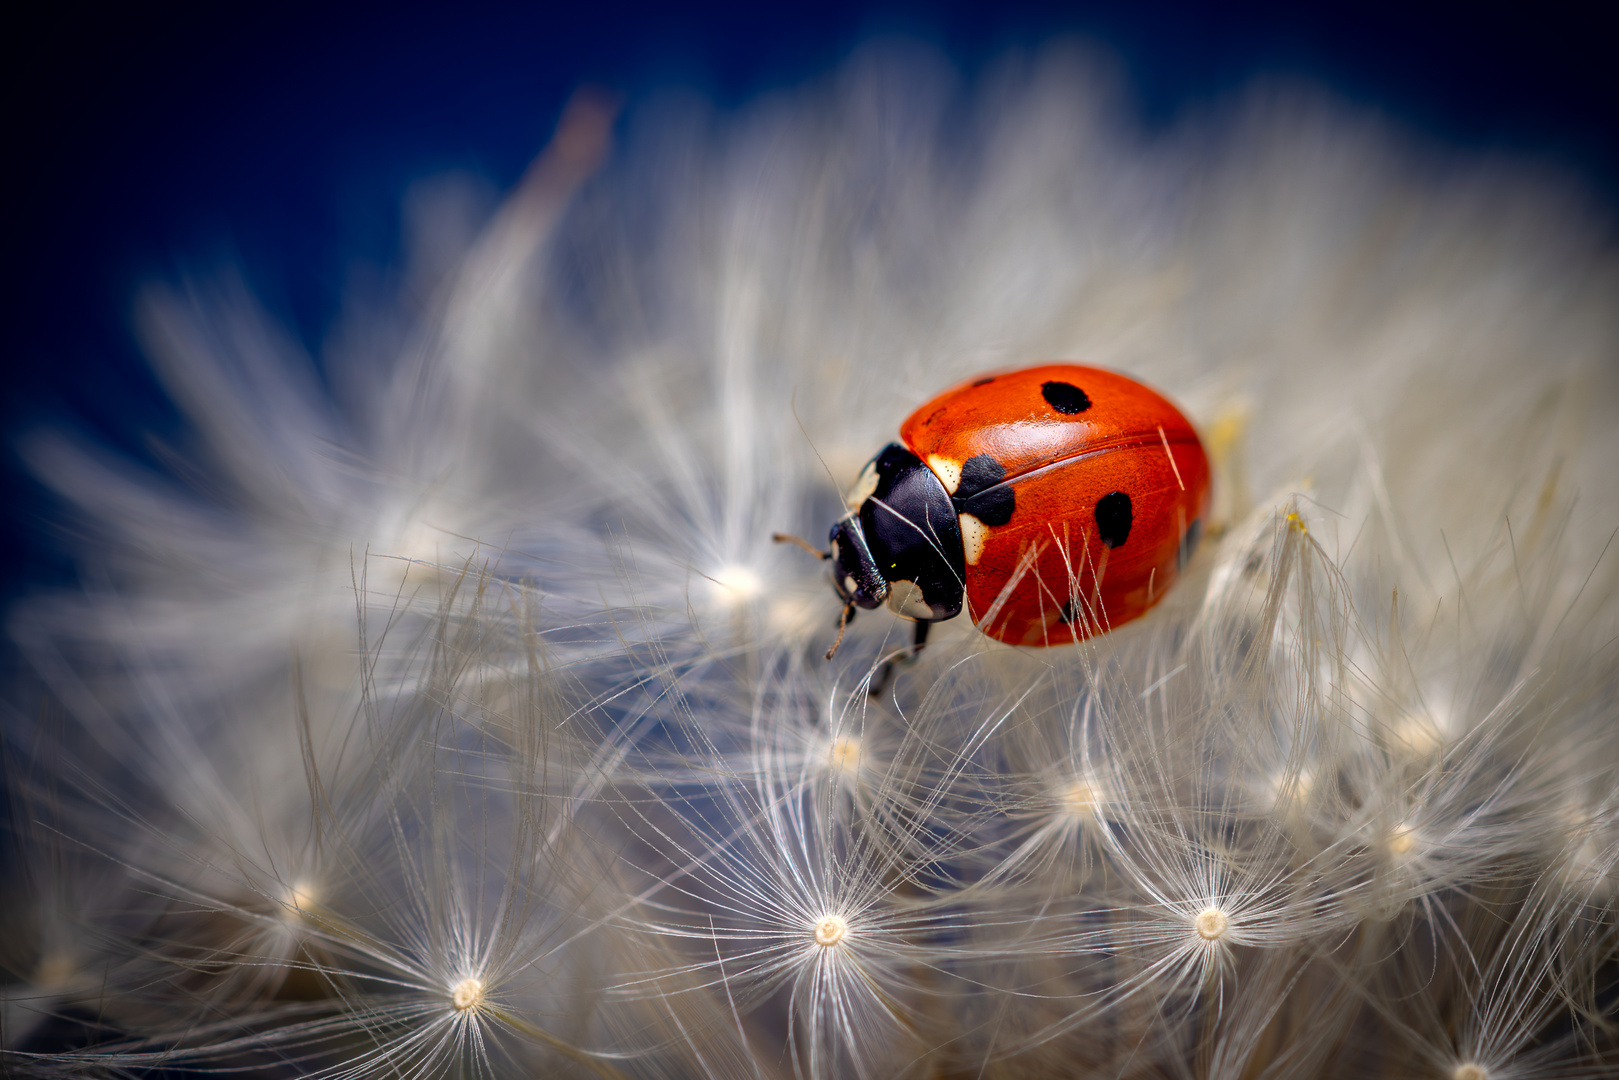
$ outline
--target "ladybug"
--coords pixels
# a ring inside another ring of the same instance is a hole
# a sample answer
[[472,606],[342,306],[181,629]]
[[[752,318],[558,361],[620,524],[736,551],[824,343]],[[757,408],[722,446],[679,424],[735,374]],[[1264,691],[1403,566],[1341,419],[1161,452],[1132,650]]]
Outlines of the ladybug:
[[1209,504],[1210,468],[1193,426],[1167,399],[1118,372],[1071,364],[1049,364],[975,378],[944,392],[916,410],[902,425],[899,436],[868,463],[846,496],[847,512],[831,529],[829,550],[814,552],[832,563],[832,584],[843,605],[839,637],[857,608],[887,607],[915,623],[913,653],[924,644],[931,623],[955,617],[964,609],[983,634],[1012,645],[1050,646],[1088,638],[1145,614],[1173,584],[1198,543]]

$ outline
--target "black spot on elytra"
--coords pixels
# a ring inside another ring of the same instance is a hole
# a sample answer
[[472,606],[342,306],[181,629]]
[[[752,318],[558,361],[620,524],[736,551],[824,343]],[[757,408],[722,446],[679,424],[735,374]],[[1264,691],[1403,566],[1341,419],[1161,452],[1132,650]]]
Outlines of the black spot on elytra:
[[1015,495],[1010,485],[1002,485],[987,490],[959,504],[959,511],[972,514],[987,526],[1000,526],[1006,524],[1012,517],[1016,506]]
[[996,377],[991,376],[977,380],[970,385],[973,387],[979,387],[994,382]]
[[967,459],[962,466],[960,480],[955,493],[955,499],[964,501],[980,492],[1001,482],[1005,474],[1001,465],[989,454],[980,454]]
[[1102,544],[1111,549],[1120,547],[1126,542],[1131,528],[1133,517],[1131,501],[1127,494],[1117,491],[1104,496],[1096,505],[1094,514]]
[[1193,556],[1197,548],[1201,537],[1202,527],[1201,519],[1194,519],[1188,526],[1186,531],[1181,540],[1177,556],[1177,569],[1183,569]]
[[962,466],[961,479],[952,501],[958,513],[970,513],[986,525],[997,526],[1007,524],[1015,510],[1015,495],[1010,485],[1000,484],[1005,474],[1003,468],[990,455],[980,454],[968,459]]
[[1074,415],[1091,408],[1091,402],[1083,390],[1069,383],[1058,381],[1048,381],[1043,384],[1041,389],[1044,399],[1057,412],[1066,415]]
[[1069,625],[1073,623],[1076,613],[1075,602],[1072,598],[1064,602],[1059,613],[1059,620],[1062,624]]

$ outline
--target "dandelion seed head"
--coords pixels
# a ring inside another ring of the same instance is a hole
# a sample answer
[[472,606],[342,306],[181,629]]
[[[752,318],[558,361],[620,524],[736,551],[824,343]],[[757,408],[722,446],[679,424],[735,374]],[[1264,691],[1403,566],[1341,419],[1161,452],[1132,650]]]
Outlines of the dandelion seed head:
[[751,601],[761,593],[762,583],[757,573],[749,567],[739,564],[732,564],[721,567],[711,575],[712,591],[715,601],[723,606],[741,606]]
[[845,919],[835,914],[827,914],[814,923],[813,934],[815,942],[822,947],[830,947],[840,944],[847,937],[849,929]]
[[485,991],[483,982],[478,978],[469,976],[461,980],[452,988],[451,997],[453,1007],[459,1012],[464,1013],[481,1007],[485,1000]]
[[798,633],[826,622],[827,595],[821,587],[812,590],[802,589],[771,589],[766,615],[770,628],[776,632],[786,634]]
[[281,913],[284,921],[293,922],[306,915],[318,901],[318,888],[311,880],[301,878],[284,887],[281,898]]
[[1429,716],[1411,716],[1402,718],[1394,724],[1390,732],[1390,737],[1396,748],[1412,758],[1428,758],[1437,754],[1444,748],[1445,736],[1442,727]]
[[862,758],[862,744],[859,736],[841,735],[831,740],[828,756],[829,769],[836,773],[840,773],[852,778],[857,777],[860,771]]
[[1314,783],[1314,775],[1310,770],[1305,769],[1297,772],[1278,772],[1270,774],[1265,784],[1269,794],[1271,809],[1278,812],[1296,810],[1308,802]]
[[1436,689],[1429,689],[1422,695],[1422,702],[1414,704],[1391,722],[1388,729],[1389,737],[1394,748],[1412,758],[1430,758],[1438,754],[1464,734],[1446,696]]
[[434,528],[414,514],[391,527],[384,523],[378,531],[383,538],[392,534],[393,540],[373,540],[370,545],[372,557],[368,564],[368,572],[375,575],[370,584],[380,590],[423,585],[448,575],[452,577],[476,554],[478,544],[440,528]]
[[48,992],[63,988],[71,984],[79,973],[79,965],[74,955],[68,951],[59,949],[47,952],[40,960],[36,968],[32,984],[41,990]]
[[1073,779],[1063,784],[1056,792],[1056,799],[1059,813],[1072,819],[1090,820],[1095,818],[1102,802],[1101,791],[1087,779]]
[[1451,1080],[1489,1080],[1489,1073],[1483,1066],[1470,1062],[1458,1064],[1451,1073]]
[[1208,941],[1217,941],[1225,935],[1231,923],[1226,912],[1216,907],[1210,907],[1199,914],[1194,921],[1194,928],[1201,938]]
[[1386,848],[1390,854],[1398,858],[1404,859],[1413,855],[1417,849],[1418,839],[1415,827],[1408,822],[1401,822],[1389,830],[1384,842]]
[[1602,902],[1611,899],[1619,888],[1619,868],[1615,867],[1614,848],[1603,844],[1597,835],[1587,835],[1557,864],[1557,873],[1566,885],[1587,892],[1592,900]]

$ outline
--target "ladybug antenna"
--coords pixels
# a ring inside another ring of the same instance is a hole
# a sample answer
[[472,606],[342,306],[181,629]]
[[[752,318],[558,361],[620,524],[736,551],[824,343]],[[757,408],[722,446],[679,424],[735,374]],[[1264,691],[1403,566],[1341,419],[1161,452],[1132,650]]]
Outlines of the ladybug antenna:
[[852,618],[856,605],[851,601],[845,604],[840,615],[838,635],[836,639],[825,655],[825,659],[829,661],[833,659],[837,652],[843,639],[848,625]]
[[831,552],[818,549],[805,540],[795,535],[777,532],[772,534],[773,541],[777,543],[785,542],[795,544],[815,556],[823,560],[831,559]]
[[834,489],[839,489],[839,482],[811,437],[801,418],[796,411],[796,385],[790,397],[789,407],[796,423],[808,444],[820,463]]

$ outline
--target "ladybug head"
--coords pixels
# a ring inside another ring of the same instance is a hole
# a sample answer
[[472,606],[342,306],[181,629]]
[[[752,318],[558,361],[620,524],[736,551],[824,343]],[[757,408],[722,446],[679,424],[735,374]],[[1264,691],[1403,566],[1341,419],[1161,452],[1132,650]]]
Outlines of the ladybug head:
[[830,535],[833,585],[842,600],[864,608],[874,608],[885,601],[898,614],[912,619],[935,621],[959,615],[963,602],[965,563],[958,515],[941,481],[913,454],[898,443],[887,446],[867,465],[847,498],[850,512],[833,527]]
[[853,603],[860,607],[870,609],[877,607],[885,600],[889,592],[889,583],[878,570],[867,545],[857,516],[852,512],[833,526],[830,536],[830,552],[833,565],[832,578],[835,590],[845,603]]

